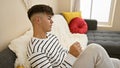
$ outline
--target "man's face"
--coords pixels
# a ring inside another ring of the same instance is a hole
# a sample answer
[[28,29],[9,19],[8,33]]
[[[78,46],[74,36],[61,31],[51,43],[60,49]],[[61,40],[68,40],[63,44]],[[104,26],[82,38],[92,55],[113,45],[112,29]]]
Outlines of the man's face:
[[52,15],[44,14],[41,18],[40,16],[41,22],[41,26],[44,31],[47,32],[51,31],[52,24],[53,22],[51,18],[52,18]]

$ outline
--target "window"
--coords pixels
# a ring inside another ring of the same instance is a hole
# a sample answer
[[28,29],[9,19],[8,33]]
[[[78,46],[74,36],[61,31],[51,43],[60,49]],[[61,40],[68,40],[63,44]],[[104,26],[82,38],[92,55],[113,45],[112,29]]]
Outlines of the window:
[[114,1],[116,0],[80,0],[80,10],[82,13],[82,17],[86,19],[95,19],[99,22],[97,23],[101,25],[106,24],[111,24],[112,19],[114,11],[114,6],[116,2]]

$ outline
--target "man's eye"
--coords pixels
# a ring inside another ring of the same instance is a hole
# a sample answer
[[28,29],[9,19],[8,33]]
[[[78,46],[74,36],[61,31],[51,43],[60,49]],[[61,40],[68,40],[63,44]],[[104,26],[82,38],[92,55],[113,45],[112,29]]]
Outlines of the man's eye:
[[51,18],[48,18],[49,21]]
[[51,20],[51,17],[48,17],[48,20]]

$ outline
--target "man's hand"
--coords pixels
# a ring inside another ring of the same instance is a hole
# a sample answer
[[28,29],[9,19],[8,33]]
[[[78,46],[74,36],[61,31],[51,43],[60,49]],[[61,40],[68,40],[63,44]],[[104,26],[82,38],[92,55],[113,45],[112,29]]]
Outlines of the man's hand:
[[75,42],[75,43],[71,45],[69,52],[71,54],[76,57],[78,57],[82,51],[82,49],[79,42]]

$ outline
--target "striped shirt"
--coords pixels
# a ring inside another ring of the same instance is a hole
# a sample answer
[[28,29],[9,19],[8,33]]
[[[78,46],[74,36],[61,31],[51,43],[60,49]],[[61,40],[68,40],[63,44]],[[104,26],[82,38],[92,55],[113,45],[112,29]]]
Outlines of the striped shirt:
[[30,42],[27,48],[27,52],[29,63],[30,61],[31,68],[72,68],[72,66],[74,63],[76,59],[75,57],[68,53],[68,50],[64,48],[60,45],[59,41],[56,36],[51,34],[47,34],[47,38],[45,39],[41,39],[33,37]]

